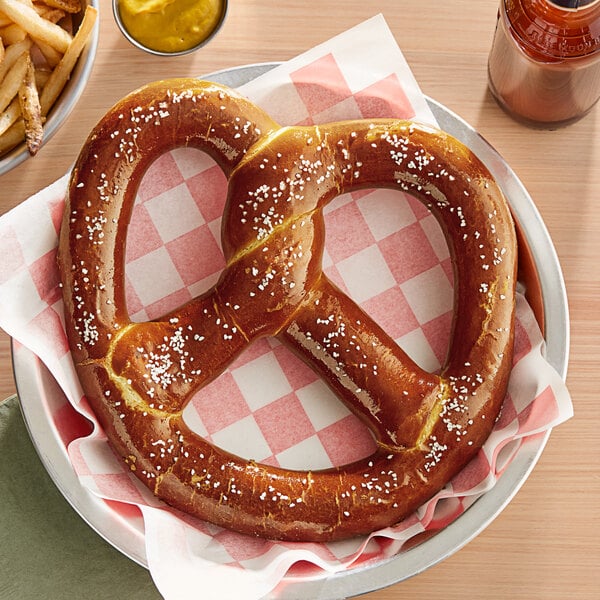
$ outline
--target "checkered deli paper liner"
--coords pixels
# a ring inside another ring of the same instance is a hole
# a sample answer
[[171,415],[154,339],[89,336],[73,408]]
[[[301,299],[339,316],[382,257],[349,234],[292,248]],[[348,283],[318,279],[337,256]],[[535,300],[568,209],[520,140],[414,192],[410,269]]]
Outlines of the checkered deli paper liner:
[[[49,417],[69,444],[68,453],[82,486],[110,501],[111,509],[132,520],[143,520],[148,569],[165,599],[257,599],[281,589],[287,577],[317,577],[381,560],[396,554],[407,540],[425,531],[439,529],[456,518],[494,484],[521,445],[571,416],[573,407],[563,381],[543,358],[543,340],[526,300],[519,296],[515,364],[504,408],[492,434],[476,458],[447,487],[405,522],[364,538],[331,544],[279,543],[239,535],[176,513],[153,498],[112,453],[82,394],[73,369],[62,321],[62,305],[55,262],[58,234],[67,183],[67,175],[0,219],[0,326],[44,361],[73,407],[96,425],[90,436],[67,430],[73,420],[56,413]],[[380,190],[341,196],[326,209],[327,235],[324,268],[327,275],[365,309],[423,366],[431,371],[439,368],[447,348],[452,312],[452,270],[445,241],[433,216],[417,201],[396,191]],[[222,376],[196,394],[185,410],[185,419],[198,433],[230,451],[273,465],[316,469],[346,463],[368,455],[374,448],[372,437],[311,370],[273,339],[265,339],[252,345]],[[220,221],[225,199],[226,179],[209,157],[197,151],[179,149],[162,156],[150,168],[139,189],[127,243],[127,302],[134,321],[156,318],[213,286],[225,263],[220,247]],[[397,117],[436,123],[384,19],[379,15],[277,68],[240,89],[282,124],[310,124],[350,118]]]

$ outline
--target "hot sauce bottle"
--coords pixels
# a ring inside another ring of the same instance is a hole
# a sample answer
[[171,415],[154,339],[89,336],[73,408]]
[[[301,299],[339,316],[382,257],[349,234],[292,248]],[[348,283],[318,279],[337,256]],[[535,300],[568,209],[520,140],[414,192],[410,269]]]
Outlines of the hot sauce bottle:
[[488,64],[489,87],[496,100],[510,115],[531,125],[550,128],[566,125],[582,117],[591,110],[600,97],[600,0],[501,0],[496,29]]

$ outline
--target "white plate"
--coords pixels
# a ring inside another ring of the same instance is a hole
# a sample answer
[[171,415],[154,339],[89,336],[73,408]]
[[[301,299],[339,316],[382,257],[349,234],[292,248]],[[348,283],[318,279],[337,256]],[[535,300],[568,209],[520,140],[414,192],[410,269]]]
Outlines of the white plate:
[[[285,599],[307,598],[330,599],[359,595],[399,582],[423,571],[456,552],[488,526],[510,501],[526,480],[539,457],[549,436],[549,431],[545,436],[523,444],[494,488],[480,498],[454,522],[425,541],[385,561],[314,580],[289,579],[277,597]],[[50,417],[55,407],[67,402],[60,389],[39,359],[25,348],[20,347],[13,350],[15,377],[24,416],[31,438],[47,470],[57,486],[78,513],[103,537],[126,556],[142,565],[147,566],[141,520],[125,516],[81,486],[72,468],[63,443]],[[439,103],[427,100],[441,127],[459,139],[475,152],[496,178],[509,201],[529,253],[530,264],[523,269],[534,290],[534,299],[540,300],[539,315],[543,315],[547,359],[564,379],[566,375],[569,343],[569,321],[567,299],[561,269],[551,240],[535,205],[520,181],[498,153],[470,126]],[[212,74],[205,77],[233,87],[239,86],[274,67],[276,62],[237,68]]]

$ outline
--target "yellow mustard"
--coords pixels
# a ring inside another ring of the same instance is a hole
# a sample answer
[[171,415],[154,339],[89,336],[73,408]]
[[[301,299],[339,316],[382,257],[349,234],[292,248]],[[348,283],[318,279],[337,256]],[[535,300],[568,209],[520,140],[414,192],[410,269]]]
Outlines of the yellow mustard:
[[119,0],[118,8],[122,23],[130,35],[143,45],[152,50],[169,53],[185,51],[197,45],[209,37],[219,23],[223,10],[223,0]]

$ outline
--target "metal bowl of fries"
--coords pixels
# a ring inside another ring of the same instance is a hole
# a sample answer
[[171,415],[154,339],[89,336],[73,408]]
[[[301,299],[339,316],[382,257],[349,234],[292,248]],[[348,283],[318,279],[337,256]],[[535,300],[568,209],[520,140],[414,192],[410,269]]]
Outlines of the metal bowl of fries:
[[0,176],[36,154],[41,146],[48,141],[64,122],[76,104],[90,76],[98,42],[98,0],[4,0],[0,0]]

